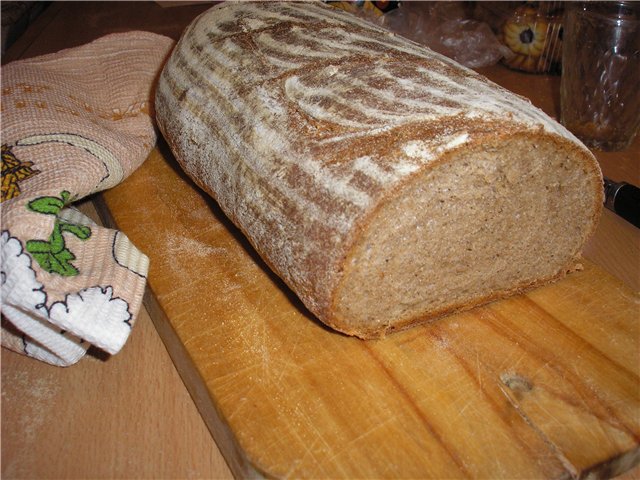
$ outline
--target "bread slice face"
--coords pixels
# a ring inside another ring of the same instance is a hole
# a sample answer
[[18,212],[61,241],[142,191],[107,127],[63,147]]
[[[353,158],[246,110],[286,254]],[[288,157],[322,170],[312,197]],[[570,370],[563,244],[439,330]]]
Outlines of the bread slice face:
[[569,269],[596,223],[602,204],[601,175],[595,158],[572,134],[527,101],[445,57],[319,2],[226,2],[204,13],[187,28],[159,77],[155,105],[158,124],[178,162],[195,183],[214,198],[271,269],[280,276],[317,318],[341,332],[368,338],[488,301],[555,278]]
[[341,279],[335,292],[334,307],[336,327],[365,338],[374,337],[452,312],[462,310],[530,288],[557,278],[574,269],[584,243],[592,233],[600,207],[601,182],[589,156],[551,136],[514,134],[487,138],[473,146],[466,145],[450,152],[403,184],[373,212],[345,261]]

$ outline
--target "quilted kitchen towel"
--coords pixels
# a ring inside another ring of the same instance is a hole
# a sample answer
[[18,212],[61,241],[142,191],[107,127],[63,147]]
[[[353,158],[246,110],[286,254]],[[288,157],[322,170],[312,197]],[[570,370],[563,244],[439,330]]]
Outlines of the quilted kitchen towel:
[[129,335],[140,307],[148,268],[148,258],[134,247],[123,233],[96,225],[72,205],[76,200],[118,184],[142,163],[155,143],[156,137],[150,109],[154,82],[173,45],[170,38],[146,32],[130,32],[108,35],[86,45],[35,58],[10,63],[2,68],[1,140],[2,146],[1,227],[1,264],[2,346],[53,364],[65,366],[78,362],[91,344],[113,355],[121,349]]

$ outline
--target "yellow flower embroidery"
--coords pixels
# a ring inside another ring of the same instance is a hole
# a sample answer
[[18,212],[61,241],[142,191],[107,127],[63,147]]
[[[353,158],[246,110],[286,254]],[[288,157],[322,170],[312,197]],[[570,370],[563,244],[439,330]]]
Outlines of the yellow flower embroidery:
[[21,161],[17,159],[8,145],[4,144],[1,147],[1,157],[2,161],[1,168],[2,179],[1,190],[1,198],[0,202],[14,198],[20,195],[21,192],[19,182],[23,181],[41,172],[33,168],[33,163],[28,161]]

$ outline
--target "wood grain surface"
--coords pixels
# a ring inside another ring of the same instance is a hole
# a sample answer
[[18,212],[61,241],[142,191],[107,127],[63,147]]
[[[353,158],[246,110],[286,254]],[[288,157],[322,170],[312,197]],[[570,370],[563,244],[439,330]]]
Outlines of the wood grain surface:
[[[362,342],[329,332],[306,313],[211,202],[182,175],[162,142],[135,176],[98,203],[152,259],[152,288],[146,298],[156,329],[144,311],[124,351],[111,359],[97,354],[69,369],[59,369],[2,351],[2,478],[231,478],[231,474],[205,426],[205,421],[237,476],[266,472],[280,476],[365,476],[401,476],[450,478],[456,476],[512,477],[611,476],[628,469],[637,459],[640,418],[638,404],[640,231],[607,211],[586,253],[597,265],[585,261],[585,270],[556,285],[376,342]],[[207,5],[162,9],[152,2],[56,2],[3,58],[3,62],[81,44],[109,32],[140,28],[176,37],[185,24]],[[482,72],[553,114],[557,104],[558,77],[526,75],[493,66]],[[596,153],[606,175],[639,184],[639,138],[627,152]],[[191,394],[191,399],[176,372],[176,367]],[[638,478],[638,468],[623,477]]]
[[186,178],[168,152],[161,147],[127,182],[104,194],[105,203],[114,220],[135,243],[147,245],[152,260],[149,283],[153,298],[151,313],[170,353],[235,475],[281,477],[397,477],[556,478],[585,475],[608,476],[624,471],[638,460],[640,389],[637,358],[639,349],[638,294],[587,260],[584,270],[556,284],[376,341],[365,342],[330,331],[314,320],[292,293],[271,273],[217,207]]

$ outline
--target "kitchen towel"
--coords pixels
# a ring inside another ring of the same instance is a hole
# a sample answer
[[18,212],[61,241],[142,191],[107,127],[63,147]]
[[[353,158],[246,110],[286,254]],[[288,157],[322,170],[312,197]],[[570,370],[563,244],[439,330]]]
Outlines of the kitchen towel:
[[78,361],[92,344],[110,354],[116,354],[127,340],[140,308],[148,269],[148,259],[120,232],[97,225],[72,206],[75,201],[91,194],[117,185],[144,161],[156,141],[151,109],[154,82],[173,45],[170,38],[146,32],[129,32],[108,35],[85,45],[52,54],[10,63],[2,67],[1,141],[2,145],[1,226],[1,258],[2,346],[55,365],[68,366]]

